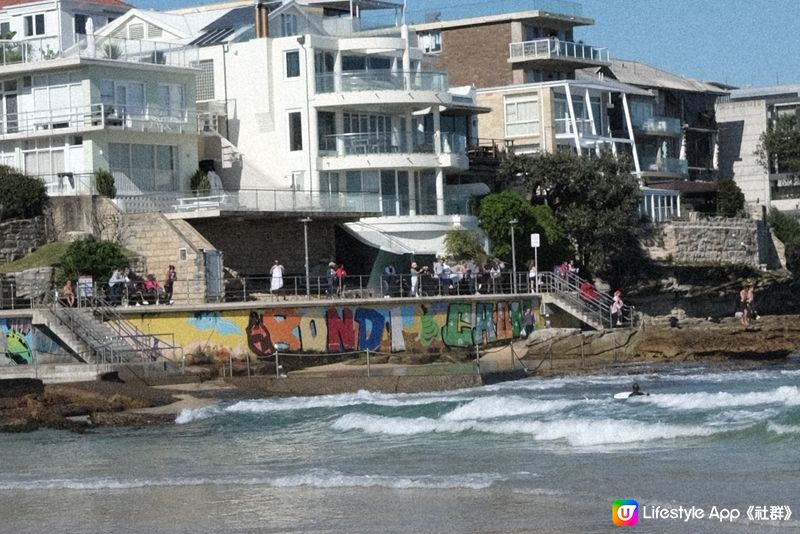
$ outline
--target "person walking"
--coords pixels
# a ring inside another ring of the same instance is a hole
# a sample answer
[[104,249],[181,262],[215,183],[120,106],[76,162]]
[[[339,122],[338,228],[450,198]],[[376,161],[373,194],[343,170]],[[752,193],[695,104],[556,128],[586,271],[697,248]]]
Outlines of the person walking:
[[340,263],[336,269],[335,274],[337,281],[337,296],[342,298],[345,288],[345,280],[347,273],[342,263]]
[[169,304],[173,304],[173,294],[174,284],[177,279],[176,269],[174,265],[169,265],[168,270],[165,277],[164,285],[165,301]]
[[416,261],[411,263],[410,273],[411,287],[409,296],[414,297],[418,296],[418,292],[419,274],[417,267],[418,267]]
[[[282,293],[282,289],[284,284],[283,279],[284,268],[277,259],[276,259],[270,269],[271,281],[271,287],[270,285],[271,292],[277,300],[278,295]],[[287,300],[285,294],[283,294],[283,300]]]
[[612,322],[612,326],[622,326],[623,312],[624,303],[622,299],[622,294],[621,290],[617,289],[614,293],[613,300],[611,308]]
[[529,284],[529,289],[531,293],[538,292],[538,273],[535,264],[531,264],[528,274]]
[[523,316],[523,325],[526,337],[529,337],[534,330],[535,317],[531,309],[527,308]]

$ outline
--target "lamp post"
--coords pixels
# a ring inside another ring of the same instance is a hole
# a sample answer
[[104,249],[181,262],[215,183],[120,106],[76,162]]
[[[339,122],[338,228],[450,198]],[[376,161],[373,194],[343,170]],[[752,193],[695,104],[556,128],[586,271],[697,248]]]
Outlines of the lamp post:
[[307,217],[300,220],[301,223],[303,223],[304,237],[305,266],[306,288],[306,296],[310,298],[310,278],[309,263],[308,240],[308,230],[307,232],[308,223],[312,221],[312,218]]
[[515,244],[514,227],[519,221],[515,218],[509,221],[510,227],[511,236],[512,256],[512,289],[515,294],[517,292],[516,283],[516,261]]

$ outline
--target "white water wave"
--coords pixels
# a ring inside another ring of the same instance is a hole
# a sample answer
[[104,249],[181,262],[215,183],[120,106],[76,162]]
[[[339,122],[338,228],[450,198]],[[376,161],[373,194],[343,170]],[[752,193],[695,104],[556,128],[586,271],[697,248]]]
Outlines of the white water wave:
[[796,425],[785,425],[769,421],[767,424],[767,430],[771,432],[775,433],[779,435],[790,434],[800,434],[800,426]]
[[722,412],[716,413],[710,416],[707,421],[708,424],[718,426],[722,425],[739,424],[760,423],[780,414],[778,409],[766,409],[757,411],[741,410],[726,410]]
[[800,406],[800,391],[797,386],[782,386],[771,390],[742,393],[714,392],[703,392],[679,394],[653,394],[649,396],[642,396],[631,399],[635,402],[648,403],[664,408],[675,410],[707,410],[720,408],[743,407],[770,404],[782,404],[786,406]]
[[573,406],[592,401],[560,399],[548,400],[528,399],[517,396],[491,396],[478,398],[472,400],[443,415],[442,419],[449,421],[456,421],[480,419],[491,419],[541,413],[551,413],[563,411]]
[[525,421],[487,422],[475,420],[452,421],[443,419],[386,417],[363,414],[347,414],[333,422],[333,429],[341,431],[360,431],[370,434],[401,436],[436,433],[452,434],[470,432],[480,432],[494,434],[530,434],[535,441],[564,441],[573,447],[586,447],[611,444],[624,444],[692,437],[703,437],[745,427],[732,425],[727,427],[700,425],[684,425],[644,422],[632,420],[566,418],[555,421]]
[[193,478],[189,477],[154,479],[112,479],[108,478],[62,479],[19,481],[0,481],[0,490],[73,490],[84,491],[107,490],[125,490],[155,487],[224,486],[228,485],[251,486],[267,486],[280,488],[299,487],[329,488],[380,487],[399,489],[485,489],[496,483],[516,478],[531,478],[537,476],[532,474],[503,475],[492,473],[472,473],[460,475],[348,475],[332,470],[314,469],[300,473],[286,476],[266,477],[235,477]]

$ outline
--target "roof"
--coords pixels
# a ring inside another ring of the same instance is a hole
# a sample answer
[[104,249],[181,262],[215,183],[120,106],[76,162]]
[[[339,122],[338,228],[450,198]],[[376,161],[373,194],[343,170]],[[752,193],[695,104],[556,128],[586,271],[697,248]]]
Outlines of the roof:
[[[120,0],[80,0],[85,3],[95,4],[116,6],[126,8],[132,8],[133,6],[124,2]],[[10,7],[16,5],[20,5],[24,4],[33,3],[34,0],[0,0],[0,8]]]
[[730,95],[731,100],[753,99],[780,96],[800,96],[800,85],[796,84],[784,85],[746,88],[732,91]]
[[[700,92],[720,94],[728,94],[727,90],[721,89],[719,84],[710,83],[680,76],[644,63],[628,60],[611,58],[611,65],[607,67],[618,81],[628,84],[644,87],[661,88],[692,92]],[[587,69],[591,71],[596,69]]]
[[653,96],[650,92],[632,85],[628,85],[614,80],[605,79],[601,80],[596,77],[587,77],[586,79],[564,80],[541,82],[477,89],[477,94],[492,93],[511,93],[540,88],[550,88],[563,87],[568,85],[572,88],[583,89],[590,89],[643,96]]
[[[534,19],[564,22],[574,26],[587,26],[595,24],[593,19],[567,14],[556,13],[537,10],[530,11],[496,14],[490,14],[482,16],[451,20],[446,20],[413,24],[414,30],[418,31],[437,30],[479,25],[486,24],[491,24]],[[486,4],[491,6],[491,2]]]
[[255,12],[253,6],[247,6],[232,9],[201,29],[202,34],[189,43],[190,45],[201,46],[210,46],[226,42],[235,32],[243,27],[252,26],[255,22]]

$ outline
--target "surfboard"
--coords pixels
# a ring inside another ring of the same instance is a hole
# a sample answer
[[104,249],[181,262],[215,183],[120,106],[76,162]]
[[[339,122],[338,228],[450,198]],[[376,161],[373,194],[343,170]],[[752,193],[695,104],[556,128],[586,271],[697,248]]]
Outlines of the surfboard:
[[626,399],[630,396],[631,392],[629,391],[625,391],[627,392],[622,392],[614,394],[614,399]]

